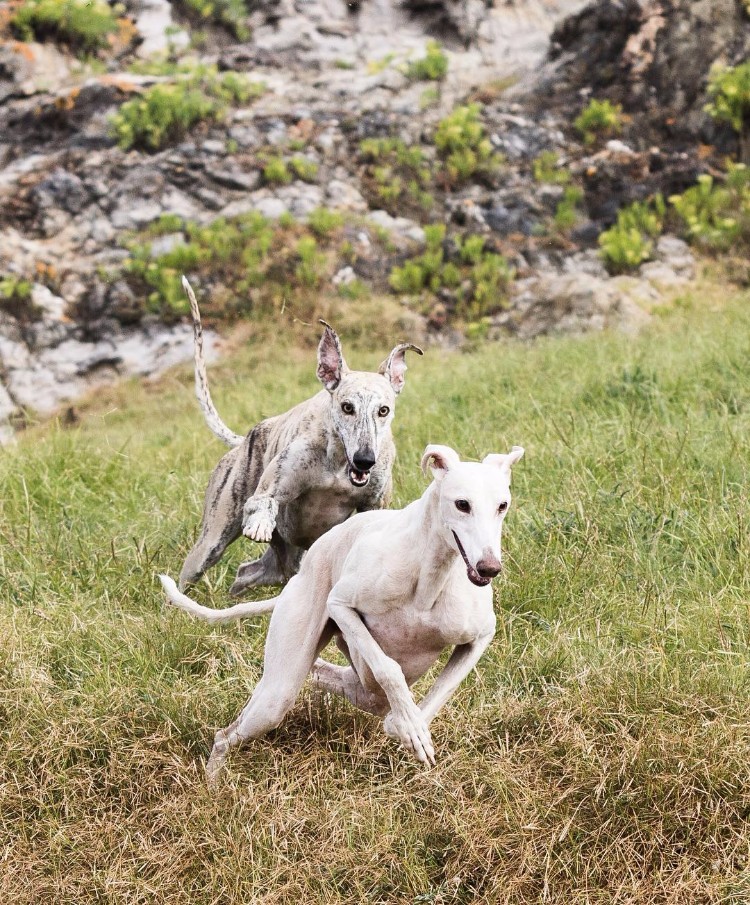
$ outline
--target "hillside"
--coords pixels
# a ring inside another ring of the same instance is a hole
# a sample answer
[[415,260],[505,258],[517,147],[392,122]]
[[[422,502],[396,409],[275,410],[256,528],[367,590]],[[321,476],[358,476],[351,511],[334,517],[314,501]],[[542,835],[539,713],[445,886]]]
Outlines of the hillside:
[[[222,450],[203,427],[186,368],[148,387],[134,382],[90,399],[79,427],[34,427],[0,458],[0,651],[2,730],[0,797],[0,891],[17,905],[272,903],[397,902],[470,903],[738,903],[750,897],[748,661],[750,399],[748,294],[703,281],[634,338],[616,334],[545,338],[526,346],[507,340],[463,354],[433,349],[411,367],[397,413],[396,505],[414,498],[425,486],[417,465],[425,442],[449,442],[469,458],[521,442],[528,452],[514,472],[514,502],[504,535],[507,569],[496,588],[499,633],[480,665],[434,725],[438,766],[423,771],[383,737],[376,720],[306,689],[288,719],[271,737],[233,757],[217,794],[207,791],[201,771],[214,728],[233,716],[259,676],[265,620],[215,631],[163,607],[156,571],[176,572],[193,536],[206,477]],[[236,430],[297,401],[316,387],[311,351],[264,338],[217,365],[212,374],[218,408]],[[241,552],[238,548],[198,589],[201,599],[221,606]],[[348,347],[352,364],[365,367],[379,361],[377,353]]]
[[[112,6],[102,0],[8,0],[0,7],[0,438],[127,374],[151,375],[190,355],[190,337],[180,277],[186,271],[196,283],[208,322],[228,331],[238,322],[269,323],[289,332],[323,314],[345,325],[380,308],[381,319],[439,346],[486,338],[620,328],[633,331],[695,277],[694,253],[745,252],[748,229],[746,172],[730,168],[743,153],[748,103],[743,81],[750,20],[739,2],[526,0],[496,3],[395,0],[266,2],[245,0],[132,0]],[[737,81],[711,94],[716,64],[737,68]],[[731,96],[731,118],[704,109],[713,96],[718,108]],[[748,275],[741,262],[726,272],[741,285]]]

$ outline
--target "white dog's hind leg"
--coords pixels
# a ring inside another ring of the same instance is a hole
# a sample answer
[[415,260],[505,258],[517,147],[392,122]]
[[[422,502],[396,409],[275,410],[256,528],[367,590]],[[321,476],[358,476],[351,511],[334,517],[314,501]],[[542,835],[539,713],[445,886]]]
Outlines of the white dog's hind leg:
[[329,692],[344,698],[360,710],[380,716],[385,715],[389,709],[389,703],[384,694],[376,695],[364,688],[355,671],[352,667],[339,666],[318,658],[315,662],[311,675],[311,679],[315,686],[325,692]]
[[272,612],[276,604],[278,596],[261,601],[242,603],[223,609],[216,609],[201,605],[180,591],[175,582],[167,575],[158,575],[167,596],[169,603],[199,618],[212,623],[221,623],[230,622],[245,617],[266,614]]
[[209,782],[213,782],[232,748],[252,739],[259,738],[279,725],[293,705],[318,653],[329,641],[334,627],[328,624],[328,614],[323,603],[312,598],[293,579],[278,598],[278,604],[270,623],[265,649],[264,672],[250,699],[234,722],[216,733],[214,744],[206,769]]

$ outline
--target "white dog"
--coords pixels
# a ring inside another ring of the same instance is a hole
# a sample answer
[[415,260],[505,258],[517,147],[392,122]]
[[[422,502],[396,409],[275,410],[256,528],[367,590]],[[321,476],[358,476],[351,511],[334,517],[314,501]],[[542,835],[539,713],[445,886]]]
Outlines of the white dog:
[[[358,514],[323,535],[311,547],[299,571],[277,597],[265,601],[242,603],[220,611],[201,606],[180,592],[172,579],[160,576],[171,603],[210,622],[222,622],[273,611],[267,637],[263,675],[248,703],[230,726],[217,732],[207,768],[209,779],[215,778],[230,749],[276,728],[293,705],[308,673],[322,689],[344,696],[360,709],[385,716],[384,730],[423,763],[435,763],[429,723],[476,664],[495,633],[491,580],[501,571],[501,530],[510,502],[511,466],[523,456],[523,449],[515,446],[508,455],[490,454],[480,463],[461,462],[457,453],[447,446],[429,445],[424,452],[422,468],[431,467],[435,479],[420,498],[401,510],[383,510]],[[448,645],[456,648],[427,696],[417,706],[409,687],[428,671]],[[333,637],[351,666],[343,668],[315,658]]]

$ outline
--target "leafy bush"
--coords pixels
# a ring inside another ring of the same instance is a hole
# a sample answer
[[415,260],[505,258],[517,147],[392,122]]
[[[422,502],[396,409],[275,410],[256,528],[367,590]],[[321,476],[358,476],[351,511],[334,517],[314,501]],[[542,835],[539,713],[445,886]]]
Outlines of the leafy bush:
[[592,98],[588,105],[574,121],[574,126],[587,144],[591,144],[600,136],[619,134],[622,128],[622,108],[620,104],[613,105],[607,100],[600,101]]
[[422,297],[429,307],[438,293],[442,300],[450,303],[452,313],[460,318],[473,320],[504,307],[506,294],[514,275],[504,257],[488,249],[485,238],[479,235],[455,236],[451,242],[445,242],[445,226],[440,223],[425,227],[426,248],[423,253],[408,260],[393,269],[389,278],[391,287],[398,293]]
[[111,127],[119,145],[123,149],[138,148],[157,150],[182,137],[198,122],[216,120],[222,116],[226,107],[234,103],[246,101],[264,91],[263,86],[231,72],[219,76],[214,67],[197,67],[174,83],[154,85],[138,97],[124,103],[111,119]]
[[[168,320],[190,312],[181,284],[182,273],[187,273],[210,282],[215,280],[222,290],[207,294],[203,307],[207,317],[235,317],[241,314],[274,311],[293,301],[302,317],[311,316],[319,297],[319,287],[340,268],[344,252],[336,246],[334,232],[342,221],[336,212],[319,211],[310,216],[316,230],[287,216],[274,223],[255,211],[229,220],[221,217],[206,226],[170,216],[154,223],[139,236],[128,241],[130,256],[124,267],[125,276],[138,297],[146,298],[146,308]],[[157,255],[153,254],[151,238],[166,233],[176,234],[171,249]]]
[[611,272],[623,272],[637,267],[652,256],[654,239],[662,233],[666,210],[663,198],[659,193],[651,202],[637,202],[619,211],[617,221],[611,228],[600,235],[599,241],[602,256]]
[[295,156],[289,162],[289,166],[297,177],[303,181],[308,182],[314,182],[318,174],[318,163],[301,156]]
[[448,58],[437,41],[428,41],[425,57],[411,63],[407,70],[408,78],[420,81],[440,81],[446,76],[448,69]]
[[285,161],[279,157],[272,157],[266,163],[263,170],[263,175],[264,179],[268,184],[279,185],[284,185],[288,184],[292,181],[293,177],[289,170]]
[[569,182],[571,177],[569,172],[558,165],[559,158],[557,153],[551,150],[540,152],[539,156],[533,161],[532,169],[535,181],[542,183],[564,185]]
[[565,232],[571,229],[575,224],[578,218],[578,208],[584,196],[583,192],[579,187],[573,186],[569,186],[565,190],[562,198],[557,205],[554,217],[554,223],[556,228],[561,232]]
[[190,18],[223,26],[229,30],[238,40],[245,41],[250,38],[251,32],[247,25],[248,11],[245,0],[178,0],[178,4]]
[[430,211],[434,203],[434,198],[429,190],[433,180],[433,171],[425,152],[419,147],[407,145],[399,139],[390,138],[364,139],[360,144],[360,150],[368,165],[366,172],[372,184],[372,190],[378,202],[393,215],[402,215],[411,208],[423,214]]
[[11,28],[16,36],[25,41],[52,39],[86,52],[93,52],[107,46],[109,36],[118,30],[117,19],[110,6],[103,0],[26,0],[13,11],[9,21]]
[[343,216],[338,212],[323,208],[317,208],[308,215],[308,227],[320,238],[328,236],[341,227],[343,223]]
[[711,99],[705,108],[716,120],[728,122],[740,137],[742,158],[746,162],[750,150],[747,146],[748,121],[750,120],[750,61],[735,67],[715,67],[709,76],[708,93]]
[[35,320],[40,312],[31,301],[32,283],[15,276],[0,276],[0,310],[4,311],[21,321]]
[[469,104],[455,109],[439,123],[434,139],[436,148],[442,157],[450,182],[455,184],[464,182],[476,175],[492,175],[502,163],[502,157],[494,152],[479,116],[480,108],[479,104]]
[[678,196],[671,197],[670,201],[679,217],[688,240],[695,242],[710,250],[726,250],[735,243],[750,244],[750,169],[743,164],[729,165],[725,184],[716,184],[712,176],[707,173],[698,177],[697,184]]

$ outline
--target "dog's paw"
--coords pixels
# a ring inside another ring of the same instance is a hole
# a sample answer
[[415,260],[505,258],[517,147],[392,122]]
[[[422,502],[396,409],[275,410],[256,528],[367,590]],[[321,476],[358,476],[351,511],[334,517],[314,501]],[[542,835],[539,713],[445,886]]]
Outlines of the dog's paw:
[[275,520],[270,513],[264,510],[259,510],[249,515],[243,528],[243,534],[250,539],[259,542],[270,543],[275,526]]
[[402,746],[414,756],[419,762],[429,765],[435,765],[435,753],[428,724],[419,708],[415,706],[397,714],[392,710],[384,720],[384,731],[390,737],[401,742]]

